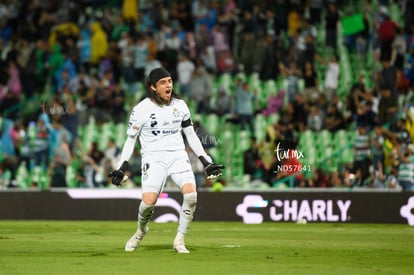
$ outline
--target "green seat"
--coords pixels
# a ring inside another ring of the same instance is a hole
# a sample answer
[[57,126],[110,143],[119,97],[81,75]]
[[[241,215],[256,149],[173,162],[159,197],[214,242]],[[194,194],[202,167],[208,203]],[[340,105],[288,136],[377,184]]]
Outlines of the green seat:
[[16,178],[17,186],[21,189],[29,189],[31,185],[31,181],[30,183],[31,177],[30,172],[26,167],[24,163],[21,163],[18,168],[16,172]]
[[317,136],[318,136],[318,143],[321,148],[325,148],[331,146],[332,140],[332,133],[330,131],[326,130],[323,130],[319,132]]
[[220,129],[219,129],[222,125],[219,124],[219,117],[215,114],[209,114],[205,119],[205,126],[207,131],[210,135],[214,135],[218,134]]
[[354,159],[354,153],[352,148],[348,148],[344,150],[341,155],[341,161],[344,163],[353,163]]
[[298,147],[303,149],[304,148],[311,148],[315,146],[316,144],[317,139],[316,135],[313,131],[309,130],[306,130],[299,134],[299,142]]

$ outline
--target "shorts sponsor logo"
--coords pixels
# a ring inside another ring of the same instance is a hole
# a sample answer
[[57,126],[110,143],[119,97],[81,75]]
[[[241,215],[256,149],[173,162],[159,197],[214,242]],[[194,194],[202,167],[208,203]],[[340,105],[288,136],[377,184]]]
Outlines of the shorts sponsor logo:
[[148,172],[147,172],[150,166],[149,163],[145,163],[144,165],[143,163],[142,170],[142,179],[143,181],[147,180],[149,176],[148,177]]

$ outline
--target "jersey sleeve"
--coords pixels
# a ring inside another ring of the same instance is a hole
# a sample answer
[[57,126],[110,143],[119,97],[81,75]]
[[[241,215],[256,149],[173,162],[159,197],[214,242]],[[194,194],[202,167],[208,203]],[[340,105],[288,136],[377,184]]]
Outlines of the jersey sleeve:
[[191,117],[190,111],[186,103],[183,100],[183,121],[186,121],[192,118]]
[[143,116],[139,114],[141,113],[143,113],[138,110],[137,106],[135,107],[134,107],[130,115],[130,117],[127,130],[127,135],[133,137],[137,137],[139,134],[143,126],[144,123]]

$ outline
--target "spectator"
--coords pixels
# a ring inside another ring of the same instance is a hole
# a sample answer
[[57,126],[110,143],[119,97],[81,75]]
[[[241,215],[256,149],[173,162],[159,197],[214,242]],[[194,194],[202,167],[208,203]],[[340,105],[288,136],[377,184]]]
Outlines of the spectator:
[[322,130],[323,126],[324,118],[323,113],[317,105],[312,105],[310,108],[309,116],[307,118],[307,126],[306,128],[313,131],[318,131]]
[[113,28],[111,32],[111,40],[114,41],[119,41],[121,38],[121,36],[130,31],[128,24],[127,25],[124,19],[124,18],[125,17],[119,16],[116,19],[116,23],[115,23]]
[[179,60],[176,68],[178,79],[179,84],[180,94],[185,97],[189,96],[190,84],[193,73],[196,68],[195,67],[194,63],[184,54],[180,54]]
[[274,114],[278,114],[281,109],[283,108],[284,103],[285,91],[280,89],[277,93],[274,89],[274,91],[271,91],[271,92],[268,99],[268,103],[266,108],[262,110],[262,114],[266,117],[267,117]]
[[367,128],[367,131],[371,131],[374,127],[376,123],[376,113],[374,112],[372,107],[373,103],[369,101],[365,101],[360,104],[358,104],[358,111],[357,115],[356,122],[357,127],[360,126]]
[[381,61],[382,65],[382,69],[380,73],[379,86],[382,87],[386,87],[391,90],[391,94],[393,98],[397,98],[398,96],[398,92],[396,88],[397,80],[397,70],[395,66],[391,65],[389,59],[382,59]]
[[116,83],[112,91],[110,104],[111,102],[111,115],[115,123],[121,123],[125,122],[126,117],[125,104],[126,99],[126,95],[124,91],[119,83]]
[[324,78],[324,93],[328,102],[332,100],[333,96],[335,95],[338,88],[339,82],[340,67],[338,62],[339,60],[337,55],[334,55],[329,62],[326,63],[327,67],[327,69]]
[[191,77],[189,84],[190,89],[189,90],[190,98],[195,102],[196,106],[196,113],[209,113],[211,109],[210,104],[209,105],[212,92],[212,78],[205,69],[199,62]]
[[147,42],[143,34],[138,34],[136,38],[136,41],[134,51],[134,66],[136,81],[140,82],[144,83],[143,82],[145,78],[145,67],[147,66],[147,62],[149,54],[148,42]]
[[295,131],[303,132],[306,128],[309,109],[309,105],[305,102],[304,97],[302,93],[298,93],[295,95],[295,99],[292,105],[293,107],[293,120],[291,124],[295,125],[294,126]]
[[220,117],[231,113],[233,112],[232,108],[233,108],[232,104],[233,100],[232,96],[228,94],[228,93],[223,86],[222,86],[218,88],[217,92],[217,96],[213,105],[214,107],[214,112]]
[[218,73],[217,72],[216,56],[214,52],[214,48],[211,46],[207,46],[207,47],[202,49],[200,55],[200,60],[201,60],[203,65],[209,73],[214,74]]
[[404,68],[407,51],[406,40],[403,32],[400,27],[396,29],[395,37],[392,43],[391,48],[391,64],[397,68],[397,69],[401,70]]
[[[254,58],[251,58],[255,55],[256,45],[257,44],[252,33],[248,32],[247,32],[242,35],[242,42],[240,48],[240,63],[242,64],[243,68],[243,72],[247,75],[249,75],[254,72],[254,68],[255,62]],[[218,56],[221,56],[222,53],[219,53]],[[228,51],[223,51],[226,52]]]
[[335,104],[330,104],[324,122],[324,127],[328,130],[334,133],[337,131],[345,128],[345,123],[344,118],[342,114],[338,109],[337,105]]
[[102,184],[99,180],[99,173],[102,172],[101,169],[101,162],[104,158],[104,156],[105,156],[103,152],[99,150],[97,142],[93,142],[90,147],[88,153],[84,157],[83,161],[87,162],[86,163],[85,172],[85,180],[86,178],[85,185],[89,188],[98,187]]
[[303,69],[302,76],[303,74],[304,85],[304,89],[303,93],[305,98],[304,98],[306,103],[315,102],[318,96],[319,91],[317,74],[315,69],[313,65],[310,61],[307,61]]
[[227,51],[220,53],[217,57],[217,69],[219,74],[224,74],[228,73],[233,75],[234,74],[237,72],[237,64],[232,54],[232,52],[228,51]]
[[7,87],[11,94],[12,93],[15,98],[20,99],[22,90],[22,85],[20,77],[20,71],[18,67],[18,64],[13,60],[9,60],[8,65],[8,73],[9,77],[7,83]]
[[287,79],[287,86],[288,102],[293,103],[295,96],[299,91],[299,88],[298,83],[300,78],[302,78],[302,73],[297,64],[296,61],[290,61],[289,66],[285,66],[283,64],[281,67],[281,72],[285,79]]
[[68,140],[64,137],[60,138],[58,145],[53,152],[52,159],[49,168],[49,175],[51,178],[50,187],[67,187],[66,175],[67,167],[71,164],[72,156],[70,151],[69,144]]
[[274,32],[268,31],[264,40],[264,48],[262,61],[260,65],[259,72],[260,79],[263,81],[270,80],[274,79],[278,77],[278,65],[277,67],[278,61],[275,52],[275,36]]
[[397,118],[398,106],[397,98],[392,96],[391,90],[390,88],[386,86],[382,86],[380,92],[381,96],[378,109],[378,122],[382,125],[387,124],[385,123],[391,124],[395,122]]
[[[180,60],[180,52],[182,45],[182,41],[178,36],[177,30],[172,30],[165,34],[165,58],[164,58],[166,65],[166,67],[170,68],[173,73],[173,78],[175,79],[180,76],[178,76],[177,67]],[[164,32],[167,32],[166,27],[164,27]]]
[[261,161],[259,153],[257,141],[256,137],[252,136],[250,138],[250,148],[243,152],[243,173],[249,175],[250,175],[250,179],[252,180],[260,176],[261,170],[260,172]]
[[327,46],[331,48],[335,51],[336,51],[337,47],[337,25],[339,21],[340,17],[338,9],[337,4],[333,2],[329,2],[327,11],[325,15],[325,26],[326,38],[325,42]]
[[40,118],[39,118],[36,123],[36,136],[34,142],[34,149],[33,147],[34,155],[34,165],[36,166],[40,166],[44,168],[50,167],[49,166],[49,133],[44,120]]
[[388,12],[384,12],[383,14],[384,18],[382,22],[380,23],[378,31],[378,35],[380,43],[381,59],[384,60],[390,60],[392,51],[392,44],[394,40],[398,27],[396,23],[392,21],[389,15],[388,16]]
[[352,86],[346,98],[346,109],[350,115],[346,117],[348,121],[348,119],[352,121],[356,120],[357,113],[358,109],[357,103],[363,100],[366,90],[364,74],[360,73],[358,76],[357,81]]
[[[106,149],[104,153],[104,156],[101,162],[103,170],[103,175],[107,175],[116,168],[116,165],[119,159],[120,153],[121,153],[121,149],[117,146],[114,139],[110,138],[107,145]],[[102,181],[102,182],[105,186],[108,185],[108,181],[109,179],[105,180],[107,181]]]
[[371,147],[372,155],[372,163],[374,170],[378,169],[378,167],[384,168],[385,166],[385,156],[384,149],[385,141],[385,137],[383,133],[383,130],[381,126],[377,124],[374,128],[371,139],[372,141],[372,149]]
[[311,0],[312,1],[309,1],[310,24],[316,25],[320,23],[321,21],[321,17],[324,1],[322,0]]
[[411,150],[407,150],[401,157],[401,161],[398,167],[398,182],[400,186],[401,186],[403,190],[414,190],[414,163],[412,159],[413,158]]
[[99,22],[95,22],[90,24],[90,28],[92,32],[92,35],[90,39],[91,43],[91,61],[92,65],[96,65],[101,59],[106,57],[108,53],[109,47],[107,36],[100,23]]
[[292,5],[291,9],[288,13],[288,34],[290,41],[291,45],[292,44],[294,39],[298,34],[302,26],[302,14],[300,13],[299,8],[297,5]]
[[386,179],[387,179],[386,175],[384,171],[383,166],[379,161],[377,164],[377,167],[373,166],[370,167],[371,177],[371,183],[369,186],[369,187],[376,188],[385,188]]
[[135,53],[135,48],[134,41],[131,35],[127,32],[123,32],[121,35],[121,39],[118,42],[118,48],[120,49],[121,59],[121,68],[123,79],[127,87],[126,90],[128,95],[135,94],[134,85],[136,81],[136,77],[134,69]]
[[309,187],[325,188],[330,187],[330,183],[328,174],[327,174],[320,168],[318,168],[315,172],[313,176],[309,182]]
[[250,89],[250,86],[248,82],[244,82],[241,88],[237,89],[235,92],[235,107],[239,122],[241,126],[241,130],[245,130],[246,124],[248,125],[251,135],[254,135],[254,128],[253,124],[254,114],[254,103],[256,95],[256,91],[252,92]]
[[355,138],[354,147],[354,161],[353,170],[357,176],[358,180],[357,185],[362,187],[369,176],[369,168],[371,164],[371,158],[370,160],[371,150],[371,143],[370,138],[366,129],[363,125],[359,125],[357,129],[357,134]]
[[397,121],[397,122],[390,125],[390,130],[392,134],[392,139],[394,144],[398,144],[399,147],[400,145],[400,151],[403,152],[409,147],[412,142],[413,144],[410,133],[407,128],[407,121],[406,119],[401,117]]
[[391,169],[389,173],[386,178],[385,183],[385,187],[389,189],[400,190],[403,188],[399,185],[398,176],[398,169],[394,167],[391,167]]

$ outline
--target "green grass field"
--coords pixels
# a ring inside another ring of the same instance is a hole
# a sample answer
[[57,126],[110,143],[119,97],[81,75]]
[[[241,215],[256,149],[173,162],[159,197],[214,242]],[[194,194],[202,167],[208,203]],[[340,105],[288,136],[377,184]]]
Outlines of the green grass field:
[[43,221],[0,221],[0,274],[166,274],[354,274],[414,274],[414,228],[406,225],[352,224],[333,224],[311,223],[303,225],[291,223],[266,223],[258,225],[249,225],[233,222],[194,222],[186,240],[187,247],[191,250],[191,254],[178,254],[172,251],[172,243],[176,229],[176,223],[151,223],[149,233],[135,252],[123,252],[123,246],[135,229],[135,222]]

